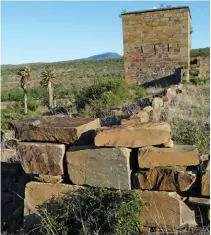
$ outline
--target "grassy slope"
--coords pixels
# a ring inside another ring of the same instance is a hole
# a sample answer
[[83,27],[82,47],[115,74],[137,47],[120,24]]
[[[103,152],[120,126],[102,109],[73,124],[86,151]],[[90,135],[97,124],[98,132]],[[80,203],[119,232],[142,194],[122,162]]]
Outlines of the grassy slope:
[[[90,84],[93,78],[102,77],[109,77],[122,78],[124,77],[124,73],[123,58],[119,58],[117,59],[93,60],[84,60],[68,61],[49,63],[54,66],[54,70],[57,77],[58,82],[63,84],[66,86],[70,86],[73,84]],[[1,65],[2,78],[1,82],[2,86],[2,90],[10,89],[19,86],[19,78],[15,76],[15,71],[20,67],[25,65]],[[46,63],[36,63],[32,64],[29,64],[31,68],[32,74],[32,81],[29,83],[33,86],[39,84],[40,78],[40,73],[43,69]],[[209,55],[209,48],[204,48],[200,49],[195,49],[191,51],[191,55],[195,56],[196,55]]]
[[[123,60],[122,58],[120,59],[92,60],[69,61],[50,63],[54,66],[54,70],[57,77],[58,82],[67,85],[65,86],[70,86],[73,84],[86,84],[91,82],[93,78],[104,77],[108,77],[123,78],[124,75]],[[19,78],[15,76],[15,71],[20,67],[25,65],[2,65],[2,89],[10,89],[19,86]],[[38,85],[40,80],[40,74],[46,64],[42,63],[38,63],[36,64],[29,64],[31,68],[31,72],[32,78],[31,85]]]

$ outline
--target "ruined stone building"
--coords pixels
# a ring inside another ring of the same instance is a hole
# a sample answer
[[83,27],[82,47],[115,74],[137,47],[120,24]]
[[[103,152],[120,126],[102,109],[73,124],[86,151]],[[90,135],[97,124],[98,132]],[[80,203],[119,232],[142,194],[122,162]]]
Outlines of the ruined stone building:
[[190,75],[194,77],[210,77],[210,57],[206,56],[194,56],[196,57],[192,57],[190,61]]
[[191,19],[189,7],[173,7],[175,8],[154,9],[142,11],[122,13],[123,31],[124,55],[124,62],[125,78],[128,84],[138,84],[138,85],[163,78],[173,74],[177,71],[179,71],[179,77],[184,80],[189,80],[189,72],[191,40],[190,30]]

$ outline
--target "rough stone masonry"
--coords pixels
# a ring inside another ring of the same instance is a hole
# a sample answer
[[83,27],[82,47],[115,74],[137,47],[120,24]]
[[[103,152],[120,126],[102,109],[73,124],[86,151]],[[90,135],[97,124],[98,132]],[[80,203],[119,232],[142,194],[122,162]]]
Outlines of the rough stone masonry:
[[123,31],[124,55],[124,62],[125,78],[127,83],[138,85],[165,77],[167,77],[175,73],[176,69],[181,69],[180,78],[184,80],[189,80],[190,49],[190,21],[191,19],[189,7],[174,7],[176,8],[154,9],[142,11],[122,13]]
[[[40,223],[40,218],[37,210],[39,206],[53,198],[60,196],[68,192],[75,192],[87,187],[101,187],[118,190],[137,190],[143,203],[143,211],[140,218],[143,226],[157,227],[158,225],[170,229],[177,229],[185,224],[196,226],[197,210],[198,206],[204,210],[200,214],[204,224],[208,224],[208,215],[210,193],[209,188],[210,169],[208,156],[200,157],[194,146],[182,146],[175,145],[167,149],[164,144],[171,140],[171,129],[169,124],[165,122],[153,122],[143,123],[139,122],[131,123],[123,122],[120,126],[101,127],[99,119],[73,118],[65,116],[43,116],[13,123],[16,135],[19,139],[17,149],[12,151],[7,149],[2,149],[1,167],[4,181],[2,189],[3,201],[3,219],[6,224],[10,224],[11,218],[15,221],[19,218],[19,226],[23,225],[24,230],[28,232]],[[24,199],[24,222],[23,219],[23,200],[16,196],[21,194]],[[21,182],[17,181],[21,172]]]

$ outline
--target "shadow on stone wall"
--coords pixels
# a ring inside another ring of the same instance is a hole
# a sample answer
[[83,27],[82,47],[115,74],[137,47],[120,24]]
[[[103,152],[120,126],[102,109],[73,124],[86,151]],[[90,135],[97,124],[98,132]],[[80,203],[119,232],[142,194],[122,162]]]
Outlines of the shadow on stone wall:
[[176,85],[180,83],[181,81],[181,68],[177,68],[175,71],[175,73],[165,77],[163,77],[159,79],[157,79],[153,81],[147,82],[141,85],[141,86],[145,88],[152,87],[161,87],[166,88],[171,86],[172,85]]
[[25,190],[26,184],[31,180],[31,176],[27,175],[26,175],[21,166],[19,163],[11,163],[1,162],[1,231],[5,231],[6,232],[11,233],[22,227],[23,223],[23,216],[24,204]]

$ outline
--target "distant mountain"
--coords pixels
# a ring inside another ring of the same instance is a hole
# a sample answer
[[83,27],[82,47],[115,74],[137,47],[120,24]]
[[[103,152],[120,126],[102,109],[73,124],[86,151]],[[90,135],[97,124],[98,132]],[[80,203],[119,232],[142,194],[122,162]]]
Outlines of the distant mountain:
[[107,53],[104,53],[88,57],[88,58],[85,59],[88,60],[95,60],[106,59],[117,58],[121,58],[122,56],[117,53],[109,52],[105,52]]

